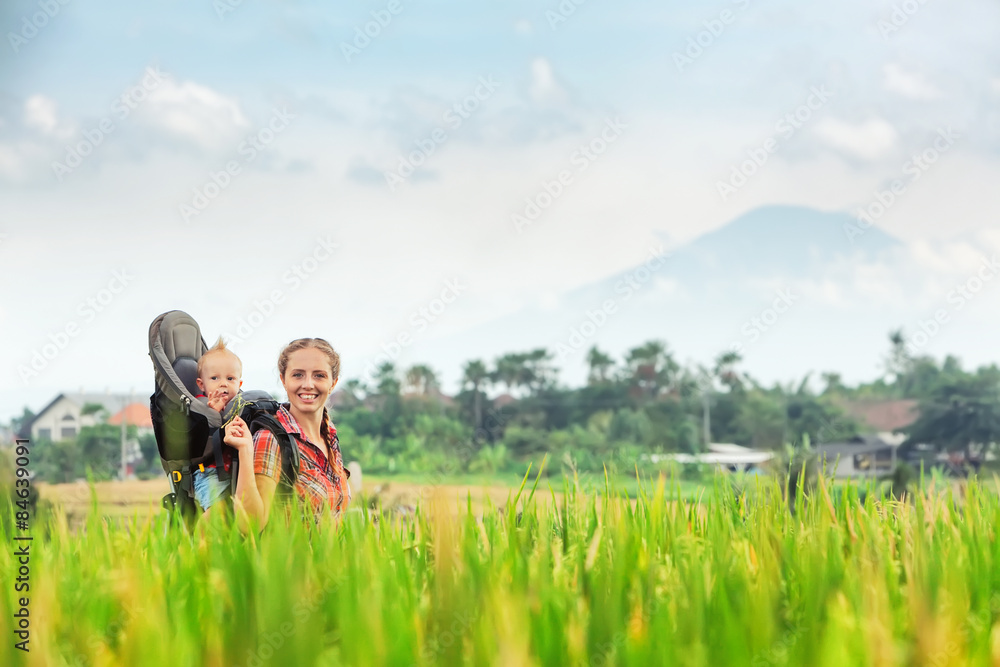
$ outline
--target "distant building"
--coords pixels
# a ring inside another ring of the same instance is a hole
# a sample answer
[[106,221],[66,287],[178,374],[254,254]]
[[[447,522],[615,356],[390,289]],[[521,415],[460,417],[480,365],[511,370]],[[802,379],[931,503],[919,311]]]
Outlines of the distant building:
[[895,470],[898,458],[898,449],[907,437],[898,432],[915,422],[919,416],[918,401],[909,399],[895,400],[874,399],[845,401],[839,404],[846,414],[860,424],[859,432],[852,434],[842,433],[841,437],[829,442],[822,442],[816,449],[821,458],[825,460],[824,471],[836,477],[870,477],[890,474]]
[[905,428],[915,422],[919,416],[918,401],[910,399],[894,400],[857,400],[845,401],[840,405],[848,415],[862,424],[866,431],[878,433],[895,432]]
[[153,431],[153,425],[149,405],[145,403],[134,402],[126,406],[126,409],[120,411],[108,418],[107,423],[116,426],[120,426],[124,417],[127,426],[136,426],[140,433]]
[[774,452],[754,449],[730,443],[710,443],[708,447],[709,452],[698,454],[687,454],[681,453],[660,455],[654,454],[649,457],[651,462],[656,463],[661,460],[668,459],[681,463],[696,463],[706,465],[713,465],[735,472],[745,471],[761,466],[774,459]]
[[[83,427],[97,425],[105,415],[117,420],[113,423],[120,424],[124,410],[127,424],[136,425],[141,429],[152,428],[148,406],[138,402],[129,403],[130,398],[128,394],[68,393],[61,393],[46,406],[24,427],[22,433],[35,441],[42,440],[61,441],[75,438]],[[83,408],[88,405],[98,405],[102,408],[98,413],[83,415]]]
[[890,474],[895,470],[897,459],[897,450],[906,437],[887,433],[873,435],[857,436],[841,442],[828,443],[820,446],[816,450],[822,461],[825,473],[837,477],[871,477]]

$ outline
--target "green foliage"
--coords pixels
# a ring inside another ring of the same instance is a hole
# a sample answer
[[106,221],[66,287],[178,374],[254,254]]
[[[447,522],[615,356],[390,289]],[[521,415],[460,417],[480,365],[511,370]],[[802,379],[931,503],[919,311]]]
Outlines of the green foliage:
[[613,440],[630,441],[644,445],[653,444],[653,423],[645,411],[627,409],[616,412],[612,418],[608,430],[608,436]]
[[907,429],[908,439],[911,444],[924,443],[935,443],[948,450],[970,450],[1000,441],[1000,370],[995,366],[981,368],[974,374],[949,372],[942,375],[940,382],[919,405],[920,417]]
[[83,416],[98,415],[102,413],[106,413],[104,406],[99,403],[86,403],[81,409],[80,415]]

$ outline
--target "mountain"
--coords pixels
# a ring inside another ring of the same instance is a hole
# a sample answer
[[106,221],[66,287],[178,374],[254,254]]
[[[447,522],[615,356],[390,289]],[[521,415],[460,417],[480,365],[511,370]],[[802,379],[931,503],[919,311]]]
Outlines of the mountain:
[[[532,306],[467,331],[421,344],[420,357],[442,371],[446,379],[457,377],[459,364],[476,357],[489,361],[499,354],[545,346],[554,351],[565,381],[575,384],[584,381],[586,349],[595,344],[621,359],[627,350],[653,338],[665,340],[679,360],[708,363],[721,352],[736,348],[744,356],[746,369],[764,381],[800,379],[807,371],[837,370],[847,378],[870,380],[880,372],[881,359],[888,347],[888,332],[910,320],[912,307],[892,291],[900,288],[894,276],[904,276],[906,245],[875,227],[859,230],[852,215],[789,206],[769,206],[752,211],[680,247],[663,249],[670,254],[658,262],[653,258],[630,269],[562,295],[553,307]],[[863,232],[852,242],[844,226]]]

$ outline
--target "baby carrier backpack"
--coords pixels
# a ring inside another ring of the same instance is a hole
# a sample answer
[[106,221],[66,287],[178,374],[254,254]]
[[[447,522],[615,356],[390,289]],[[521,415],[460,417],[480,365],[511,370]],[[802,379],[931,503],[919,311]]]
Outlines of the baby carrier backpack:
[[[276,495],[286,497],[290,494],[299,472],[299,453],[296,444],[275,419],[279,404],[265,391],[238,392],[221,414],[196,397],[199,392],[196,381],[198,360],[208,349],[197,322],[185,312],[174,310],[162,314],[153,321],[149,330],[149,353],[154,367],[155,389],[150,398],[150,412],[161,463],[170,483],[170,493],[163,497],[163,506],[172,513],[177,512],[188,522],[194,521],[201,513],[194,498],[193,472],[214,463],[220,480],[232,479],[226,501],[231,503],[239,463],[236,450],[223,443],[223,426],[239,415],[249,426],[252,435],[264,427],[273,433],[279,445],[281,473]],[[228,473],[224,467],[223,451],[228,451],[232,461]]]

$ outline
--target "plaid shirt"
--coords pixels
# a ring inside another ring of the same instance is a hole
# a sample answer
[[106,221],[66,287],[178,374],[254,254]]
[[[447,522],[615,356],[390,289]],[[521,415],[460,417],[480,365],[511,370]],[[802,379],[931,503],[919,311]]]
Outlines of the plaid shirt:
[[[308,501],[318,513],[326,506],[338,513],[345,509],[351,494],[335,428],[325,407],[321,427],[321,436],[325,441],[333,460],[329,461],[320,448],[307,439],[300,425],[288,410],[289,403],[284,403],[276,413],[276,418],[298,447],[300,455],[300,470],[294,489],[302,500]],[[270,431],[261,428],[254,436],[254,473],[266,475],[279,482],[280,474],[280,455],[278,442]]]

